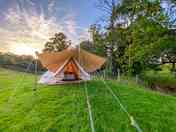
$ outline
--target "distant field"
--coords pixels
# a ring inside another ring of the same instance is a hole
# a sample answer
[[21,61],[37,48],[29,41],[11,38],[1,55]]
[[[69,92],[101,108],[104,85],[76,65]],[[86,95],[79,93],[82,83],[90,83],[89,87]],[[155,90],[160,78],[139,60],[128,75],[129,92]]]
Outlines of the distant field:
[[[37,91],[33,91],[34,75],[2,69],[0,69],[0,131],[5,132],[91,132],[87,106],[84,86],[86,84],[62,85],[50,86],[38,85]],[[113,90],[117,94],[119,93],[122,101],[126,106],[131,115],[133,115],[143,130],[145,132],[176,132],[176,97],[167,95],[162,95],[159,93],[150,91],[133,84],[124,84],[113,81],[105,81]],[[96,132],[131,132],[136,131],[130,124],[130,122],[125,114],[104,85],[101,80],[95,80],[88,83],[87,84],[90,100]],[[23,74],[25,75],[24,80],[19,86],[18,84],[21,79]]]

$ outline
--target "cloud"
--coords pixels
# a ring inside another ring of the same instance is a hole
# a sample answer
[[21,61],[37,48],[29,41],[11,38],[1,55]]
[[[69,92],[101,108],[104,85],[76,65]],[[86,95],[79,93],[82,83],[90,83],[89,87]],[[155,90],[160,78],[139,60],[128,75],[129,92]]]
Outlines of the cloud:
[[3,40],[7,42],[9,42],[9,46],[10,46],[17,42],[21,43],[25,43],[30,42],[32,46],[34,46],[36,42],[41,42],[34,47],[38,47],[37,45],[41,44],[41,45],[51,37],[55,32],[62,31],[62,27],[61,26],[56,24],[57,23],[54,18],[46,19],[45,19],[43,14],[41,15],[33,15],[29,14],[26,12],[20,12],[17,7],[12,9],[9,9],[5,17],[7,23],[0,28],[0,35],[1,40]]
[[87,39],[91,40],[91,38],[90,33],[88,28],[84,29],[80,34],[80,38],[79,39],[80,41],[89,40]]
[[56,11],[56,7],[55,4],[56,6],[56,1],[54,0],[48,0],[48,9],[49,13],[54,13]]
[[[37,5],[31,0],[27,0],[28,4],[25,3],[24,0],[19,0],[16,4],[11,7],[5,12],[4,13],[4,18],[6,22],[7,23],[0,23],[0,32],[1,46],[0,50],[8,50],[13,51],[13,48],[22,45],[26,44],[33,48],[40,49],[42,49],[46,41],[51,37],[57,32],[64,32],[68,38],[68,39],[72,40],[74,44],[78,44],[79,42],[80,41],[84,39],[89,38],[88,32],[77,24],[76,19],[75,20],[76,15],[72,13],[70,13],[63,15],[63,17],[58,20],[58,18],[54,15],[50,17],[46,17],[46,16],[41,5]],[[56,0],[49,0],[48,9],[49,13],[53,13],[51,12],[56,8],[54,8]],[[26,5],[30,7],[31,5],[32,12],[27,10]],[[39,8],[34,8],[34,6],[40,6],[40,13],[37,9]]]
[[31,0],[27,0],[27,1],[31,6],[35,6],[35,3]]
[[71,39],[74,45],[78,45],[80,42],[81,41],[85,40],[90,39],[90,33],[88,32],[88,28],[84,28],[80,26],[77,24],[75,19],[78,17],[73,13],[71,13],[63,18],[64,26],[65,31],[68,37],[69,38]]

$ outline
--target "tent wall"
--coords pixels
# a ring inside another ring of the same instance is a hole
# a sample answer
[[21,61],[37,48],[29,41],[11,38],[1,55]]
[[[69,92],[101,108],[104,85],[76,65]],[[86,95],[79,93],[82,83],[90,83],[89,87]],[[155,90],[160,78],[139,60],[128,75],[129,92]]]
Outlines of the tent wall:
[[55,84],[59,81],[61,81],[64,76],[65,75],[61,73],[59,76],[55,77],[53,72],[48,71],[43,74],[38,82],[40,84]]
[[[64,63],[55,73],[48,71],[44,74],[42,75],[38,83],[43,84],[56,84],[60,82],[62,82],[62,81],[64,78],[64,68],[69,62],[69,60],[66,60]],[[79,69],[79,73],[77,74],[79,74],[79,78],[82,80],[86,81],[91,79],[89,74],[82,68],[76,60],[73,60],[75,64],[78,68]]]

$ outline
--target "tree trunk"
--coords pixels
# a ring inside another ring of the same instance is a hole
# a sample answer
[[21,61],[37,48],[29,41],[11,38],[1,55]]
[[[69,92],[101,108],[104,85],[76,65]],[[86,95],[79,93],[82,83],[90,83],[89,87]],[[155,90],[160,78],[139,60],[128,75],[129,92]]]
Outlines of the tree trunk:
[[172,64],[172,71],[176,72],[174,71],[176,71],[176,67],[174,61]]
[[116,61],[116,57],[112,55],[112,75],[115,76],[117,75],[118,71],[118,65]]
[[[111,54],[112,60],[111,58],[112,63],[111,61],[112,67],[112,75],[115,76],[116,76],[118,72],[117,68],[118,70],[118,65],[116,61],[117,58],[116,57],[115,52],[114,54],[113,50],[115,43],[115,41],[112,35],[111,45]],[[113,34],[115,31],[115,18],[114,20],[116,12],[115,10],[116,8],[115,3],[116,2],[112,1],[112,12],[110,20],[110,29],[112,33]]]

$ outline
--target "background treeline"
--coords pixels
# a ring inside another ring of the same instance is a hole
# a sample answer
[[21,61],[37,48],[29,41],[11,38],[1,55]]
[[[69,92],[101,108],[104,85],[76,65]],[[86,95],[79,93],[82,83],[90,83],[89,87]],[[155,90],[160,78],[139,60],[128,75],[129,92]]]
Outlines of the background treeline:
[[34,72],[36,68],[36,61],[37,63],[37,71],[39,72],[43,72],[41,71],[45,70],[42,66],[40,62],[37,60],[33,58],[35,57],[28,55],[17,55],[10,53],[0,53],[0,66],[2,67],[11,69],[25,72],[29,72],[34,73]]
[[175,72],[176,56],[176,0],[119,0],[99,0],[97,6],[101,10],[103,15],[100,22],[91,26],[90,31],[92,38],[92,42],[86,41],[82,42],[82,47],[90,51],[104,56],[108,58],[108,67],[110,75],[117,75],[119,69],[123,74],[130,75],[134,75],[139,74],[146,70],[152,69],[153,70],[158,70],[161,65],[168,63],[172,66],[170,70]]

